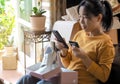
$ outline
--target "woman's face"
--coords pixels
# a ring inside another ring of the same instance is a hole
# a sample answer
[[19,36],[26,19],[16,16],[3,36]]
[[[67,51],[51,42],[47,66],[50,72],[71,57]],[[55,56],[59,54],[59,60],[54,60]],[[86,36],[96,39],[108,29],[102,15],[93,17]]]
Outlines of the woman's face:
[[87,32],[91,32],[95,30],[97,27],[98,29],[98,25],[99,23],[100,26],[100,22],[98,23],[98,19],[97,15],[96,17],[91,14],[87,14],[85,10],[84,11],[84,6],[81,6],[79,10],[79,18],[80,20],[79,21],[82,28],[84,30]]

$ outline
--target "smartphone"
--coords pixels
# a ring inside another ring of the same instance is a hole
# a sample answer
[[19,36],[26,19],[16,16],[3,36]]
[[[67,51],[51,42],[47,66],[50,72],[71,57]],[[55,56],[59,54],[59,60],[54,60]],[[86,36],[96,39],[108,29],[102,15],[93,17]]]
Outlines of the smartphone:
[[71,46],[75,46],[79,48],[79,46],[77,42],[73,41],[69,41],[69,42]]
[[59,42],[62,42],[64,44],[65,48],[69,49],[68,45],[66,43],[60,34],[57,30],[54,30],[52,31],[55,36]]

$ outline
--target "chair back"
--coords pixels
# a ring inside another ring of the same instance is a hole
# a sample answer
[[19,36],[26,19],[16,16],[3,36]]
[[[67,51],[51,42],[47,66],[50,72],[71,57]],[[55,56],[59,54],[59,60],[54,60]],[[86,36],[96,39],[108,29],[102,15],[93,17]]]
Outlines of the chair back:
[[[76,21],[56,21],[53,26],[53,30],[57,30],[59,32],[64,39],[65,37],[66,42],[69,42],[69,40],[72,40],[75,34],[81,29],[80,24]],[[52,34],[51,36],[51,40],[53,40],[54,39],[54,35]]]

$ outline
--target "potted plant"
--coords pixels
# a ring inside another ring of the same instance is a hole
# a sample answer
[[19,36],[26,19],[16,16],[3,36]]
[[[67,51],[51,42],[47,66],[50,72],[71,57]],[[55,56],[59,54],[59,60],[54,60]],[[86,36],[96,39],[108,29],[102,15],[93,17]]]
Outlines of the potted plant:
[[5,44],[4,49],[7,54],[12,53],[15,51],[15,47],[13,45],[14,41],[14,37],[12,37],[8,39],[6,45]]
[[44,8],[43,10],[41,6],[38,7],[33,7],[32,9],[33,15],[30,16],[30,20],[33,32],[34,31],[44,31],[45,30],[45,26],[46,16],[42,15],[46,12]]

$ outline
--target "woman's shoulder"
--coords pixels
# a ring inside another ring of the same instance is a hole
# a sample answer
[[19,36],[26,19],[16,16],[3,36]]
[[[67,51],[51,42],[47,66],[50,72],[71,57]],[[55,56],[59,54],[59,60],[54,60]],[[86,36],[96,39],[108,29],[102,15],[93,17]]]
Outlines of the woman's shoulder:
[[111,41],[112,39],[109,34],[104,33],[106,34],[103,35],[103,39],[106,41]]
[[74,40],[78,38],[83,38],[84,36],[85,35],[83,30],[79,30],[75,35],[73,39]]
[[107,34],[105,33],[102,37],[100,41],[100,44],[104,45],[105,47],[105,45],[108,46],[113,46],[113,42],[111,37]]
[[81,30],[77,32],[76,35],[81,35],[85,34],[85,31],[83,30]]

